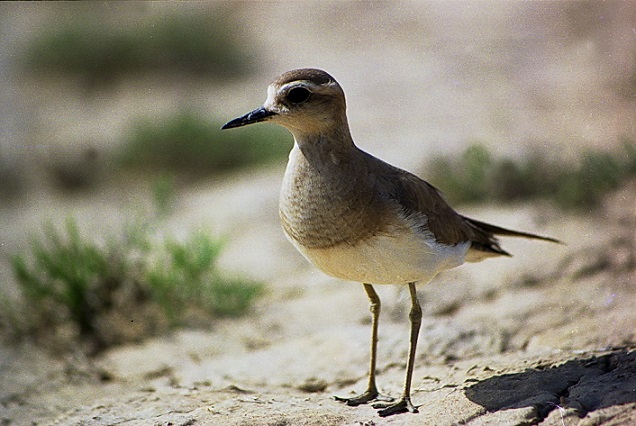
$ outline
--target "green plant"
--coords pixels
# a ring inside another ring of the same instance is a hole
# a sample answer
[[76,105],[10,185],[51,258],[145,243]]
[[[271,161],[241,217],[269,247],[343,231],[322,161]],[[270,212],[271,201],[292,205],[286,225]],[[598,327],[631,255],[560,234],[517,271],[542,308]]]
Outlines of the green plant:
[[26,47],[24,65],[27,70],[59,74],[74,78],[79,78],[91,86],[116,79],[126,74],[170,71],[195,75],[230,77],[242,74],[252,69],[252,53],[236,40],[236,24],[230,15],[218,10],[211,13],[183,14],[173,14],[128,22],[123,16],[113,19],[99,19],[104,10],[89,8],[76,10],[71,19],[63,20],[56,19],[33,38]]
[[[431,165],[432,179],[436,180],[438,176],[444,176],[444,189],[455,198],[464,202],[476,202],[487,197],[489,187],[487,178],[492,166],[493,161],[490,154],[485,147],[478,145],[472,145],[465,150],[458,161],[452,161],[447,158],[439,157],[433,160]],[[466,182],[471,182],[470,186],[466,186]]]
[[604,193],[618,186],[621,176],[621,166],[616,158],[608,153],[588,151],[583,154],[577,167],[562,171],[559,176],[559,184],[556,189],[555,198],[558,204],[565,207],[576,206],[584,207],[596,205],[598,201]]
[[213,122],[193,112],[185,111],[172,116],[159,119],[141,119],[135,122],[119,157],[122,166],[184,173],[192,175],[201,175],[217,173],[250,165],[262,164],[284,158],[291,148],[291,138],[286,132],[278,128],[265,126],[245,129],[241,132],[221,132],[219,123]]
[[186,324],[189,312],[194,309],[200,317],[237,316],[245,314],[263,288],[261,284],[239,279],[226,277],[217,270],[216,261],[223,248],[222,242],[204,234],[197,234],[182,244],[169,239],[160,243],[152,243],[149,232],[150,227],[138,224],[127,228],[123,239],[111,240],[110,244],[100,246],[81,236],[75,221],[70,219],[66,222],[65,233],[57,231],[50,223],[45,228],[45,239],[31,242],[32,256],[14,255],[10,260],[23,296],[23,303],[13,307],[7,302],[8,311],[0,314],[5,322],[13,322],[16,331],[50,340],[60,333],[77,337],[87,353],[96,353],[110,346],[157,333],[171,326]]
[[[50,223],[45,226],[46,239],[42,241],[34,240],[32,244],[33,259],[30,264],[24,255],[16,255],[11,258],[11,264],[25,297],[29,302],[30,307],[43,313],[47,316],[56,316],[48,320],[56,321],[67,318],[77,325],[81,338],[90,337],[95,339],[98,345],[102,344],[94,322],[96,314],[111,302],[107,298],[103,298],[102,290],[106,290],[115,283],[118,267],[124,266],[113,262],[98,246],[81,238],[76,223],[72,220],[66,220],[66,236],[61,235]],[[53,306],[63,308],[58,311]]]
[[258,284],[235,279],[227,279],[221,276],[216,268],[216,261],[222,250],[222,241],[214,240],[204,234],[197,234],[184,243],[168,240],[165,245],[161,255],[157,259],[147,270],[146,278],[152,290],[152,295],[168,315],[172,322],[178,322],[180,313],[185,312],[189,304],[200,305],[215,315],[228,316],[237,316],[243,314],[250,306],[254,298],[261,293],[262,286]]
[[590,209],[598,206],[604,194],[619,186],[621,182],[636,176],[636,144],[626,139],[621,149],[615,152],[597,151],[585,151],[576,162],[557,162],[537,153],[531,154],[523,161],[515,161],[506,158],[500,159],[493,158],[483,145],[471,146],[457,160],[439,156],[431,162],[427,176],[436,185],[455,203],[472,203],[490,200],[503,202],[522,199],[537,198],[549,199],[561,207],[568,209]]

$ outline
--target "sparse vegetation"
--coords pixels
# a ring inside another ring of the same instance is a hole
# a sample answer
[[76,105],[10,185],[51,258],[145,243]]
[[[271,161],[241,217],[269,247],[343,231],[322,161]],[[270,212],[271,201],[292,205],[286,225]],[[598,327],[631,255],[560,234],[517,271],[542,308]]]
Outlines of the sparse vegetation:
[[111,262],[111,257],[94,244],[81,239],[75,222],[68,220],[66,228],[67,235],[63,238],[50,223],[45,227],[46,241],[32,241],[33,260],[31,266],[25,257],[17,255],[12,258],[12,265],[24,296],[46,319],[45,323],[56,322],[56,315],[67,316],[77,325],[80,336],[85,337],[98,334],[93,320],[97,313],[111,303],[107,294],[100,294],[99,289],[109,289],[120,272],[115,269],[121,269],[120,261]]
[[197,234],[184,243],[168,239],[162,249],[160,255],[146,270],[145,278],[152,289],[151,295],[165,311],[171,321],[178,321],[183,312],[187,312],[188,305],[193,303],[213,314],[220,316],[237,316],[245,313],[253,299],[260,293],[261,287],[242,280],[223,278],[214,267],[215,262],[222,250],[222,243],[203,234]]
[[127,74],[158,71],[186,73],[192,76],[202,75],[225,78],[243,74],[251,69],[253,52],[249,52],[235,40],[236,25],[230,16],[219,11],[218,13],[176,14],[155,17],[135,24],[116,22],[112,19],[95,19],[94,15],[75,14],[74,18],[61,23],[55,19],[55,25],[44,29],[30,43],[25,53],[24,67],[30,71],[59,74],[68,78],[79,79],[90,86],[109,82]]
[[246,313],[263,288],[261,284],[223,276],[216,267],[216,261],[223,248],[223,242],[202,233],[193,235],[183,243],[169,239],[163,242],[152,242],[148,227],[137,225],[127,228],[124,237],[101,245],[81,235],[74,220],[68,219],[64,233],[49,224],[45,228],[45,238],[32,240],[30,255],[19,254],[12,257],[11,261],[23,298],[22,303],[13,304],[5,303],[4,321],[9,323],[15,334],[34,336],[37,340],[46,342],[47,346],[68,348],[69,342],[77,340],[86,353],[96,353],[110,346],[135,340],[164,331],[173,326],[210,320],[214,316],[238,316]]
[[173,209],[175,198],[175,191],[174,176],[168,173],[162,173],[154,182],[152,188],[152,194],[157,213],[159,217],[166,217]]
[[261,164],[285,158],[291,148],[292,139],[286,131],[273,126],[255,126],[239,132],[224,132],[220,130],[221,123],[211,121],[194,112],[184,111],[172,116],[159,119],[140,119],[133,125],[127,142],[124,146],[119,160],[125,167],[158,170],[193,175],[212,174],[250,165]]
[[575,210],[592,209],[598,206],[604,194],[616,188],[625,180],[636,177],[636,143],[625,140],[621,150],[617,152],[597,151],[585,151],[577,161],[572,163],[558,162],[538,153],[533,154],[523,161],[496,158],[482,145],[472,145],[457,159],[440,157],[432,161],[425,175],[434,184],[439,187],[450,200],[456,203],[473,203],[487,201],[505,202],[523,199],[541,198],[551,200],[562,208]]

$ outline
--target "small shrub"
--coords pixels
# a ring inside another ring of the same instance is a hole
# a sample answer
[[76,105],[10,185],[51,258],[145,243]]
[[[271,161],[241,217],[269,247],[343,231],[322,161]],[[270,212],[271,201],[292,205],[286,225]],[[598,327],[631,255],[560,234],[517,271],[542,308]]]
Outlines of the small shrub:
[[147,226],[141,230],[139,225],[128,229],[124,241],[114,241],[102,247],[81,236],[74,220],[66,222],[66,233],[59,232],[51,225],[47,225],[45,239],[32,241],[32,256],[16,255],[11,258],[12,266],[23,297],[23,304],[13,305],[4,300],[3,322],[12,323],[13,333],[33,336],[38,340],[68,350],[68,339],[78,339],[84,352],[93,354],[113,345],[141,339],[146,336],[165,331],[170,327],[187,324],[193,310],[199,318],[244,315],[262,290],[262,285],[234,278],[226,278],[217,270],[216,261],[222,250],[222,241],[198,233],[184,243],[168,240],[160,244],[150,242]]
[[138,120],[133,126],[129,136],[119,156],[120,163],[125,167],[147,169],[194,175],[213,174],[251,165],[257,165],[285,158],[291,148],[291,138],[287,132],[272,126],[258,126],[247,128],[242,132],[221,132],[221,123],[215,123],[195,113],[185,111],[173,116],[157,120],[145,119]]
[[[480,145],[472,145],[464,151],[459,161],[454,162],[447,158],[439,157],[432,161],[430,168],[434,179],[438,176],[444,176],[444,188],[450,194],[463,202],[476,202],[486,198],[489,188],[489,184],[487,176],[491,169],[493,161],[490,154],[487,149]],[[466,182],[471,182],[470,186],[466,186]]]
[[197,303],[213,314],[223,316],[237,316],[245,313],[253,300],[261,291],[261,286],[241,280],[229,280],[220,276],[215,267],[215,263],[222,249],[222,243],[203,234],[194,236],[185,243],[181,243],[171,240],[167,241],[162,254],[148,269],[146,273],[146,279],[152,289],[152,295],[168,315],[172,322],[178,322],[180,314],[186,311],[189,304]]
[[181,14],[169,15],[144,26],[130,37],[138,41],[139,67],[154,70],[168,69],[183,71],[195,76],[200,75],[235,77],[252,69],[252,58],[255,52],[246,50],[246,45],[239,43],[236,37],[238,25],[229,15],[218,11],[213,14]]
[[559,184],[554,195],[555,202],[564,207],[594,207],[605,193],[612,189],[617,187],[622,176],[621,167],[617,159],[607,153],[589,151],[583,154],[578,165],[570,169],[563,169],[559,176]]
[[[25,297],[36,307],[49,315],[54,316],[48,305],[51,304],[65,308],[56,314],[67,317],[78,326],[81,337],[92,336],[97,337],[94,320],[97,313],[110,303],[109,299],[101,297],[100,290],[112,286],[114,277],[109,256],[104,254],[102,250],[92,243],[81,239],[75,222],[68,220],[66,226],[67,236],[62,236],[50,223],[45,227],[46,241],[32,241],[33,261],[30,266],[25,257],[19,255],[12,257],[12,266]],[[59,318],[49,318],[55,322]]]
[[60,23],[58,18],[50,27],[45,27],[29,44],[25,51],[24,68],[30,71],[59,74],[69,78],[80,79],[90,86],[112,81],[127,74],[170,71],[197,76],[231,77],[242,74],[252,69],[252,52],[247,51],[235,38],[236,24],[231,17],[218,11],[214,13],[186,14],[176,14],[156,17],[143,21],[129,23],[120,18],[115,25],[107,19],[96,19],[96,15],[104,11],[87,12],[84,8],[73,19]]
[[621,150],[616,152],[585,151],[575,163],[558,162],[536,153],[521,162],[505,158],[501,159],[493,159],[483,146],[470,146],[459,159],[454,160],[444,157],[438,157],[432,161],[427,175],[431,182],[439,187],[453,203],[470,203],[488,201],[497,201],[504,202],[522,199],[541,198],[552,200],[555,204],[566,209],[590,209],[598,206],[604,194],[618,187],[621,182],[636,176],[636,144],[626,139]]

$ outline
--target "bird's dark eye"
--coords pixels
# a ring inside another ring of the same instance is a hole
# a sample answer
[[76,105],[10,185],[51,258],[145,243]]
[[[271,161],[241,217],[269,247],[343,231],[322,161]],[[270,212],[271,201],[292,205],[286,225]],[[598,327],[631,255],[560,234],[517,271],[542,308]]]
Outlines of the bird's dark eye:
[[309,90],[301,87],[297,87],[290,90],[287,95],[287,99],[293,104],[297,105],[302,103],[308,100],[311,94]]

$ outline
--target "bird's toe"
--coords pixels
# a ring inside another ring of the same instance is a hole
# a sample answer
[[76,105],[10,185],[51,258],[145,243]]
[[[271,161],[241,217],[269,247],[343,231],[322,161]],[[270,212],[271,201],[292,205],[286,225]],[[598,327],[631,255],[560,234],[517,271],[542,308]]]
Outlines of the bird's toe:
[[393,401],[393,398],[379,394],[376,390],[368,390],[360,395],[349,398],[346,398],[335,396],[335,400],[341,402],[345,403],[350,406],[356,406],[364,404],[375,401],[382,401],[389,402]]
[[385,417],[406,412],[417,413],[418,409],[412,403],[409,397],[403,397],[398,401],[394,403],[390,404],[384,403],[377,403],[372,405],[373,407],[379,410],[377,414],[381,417]]

